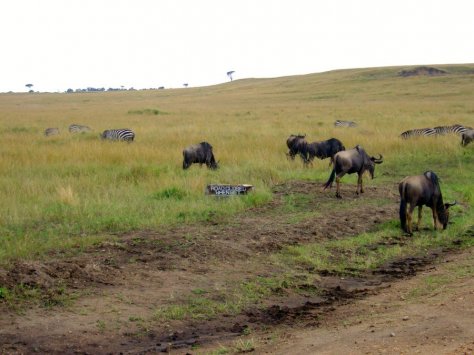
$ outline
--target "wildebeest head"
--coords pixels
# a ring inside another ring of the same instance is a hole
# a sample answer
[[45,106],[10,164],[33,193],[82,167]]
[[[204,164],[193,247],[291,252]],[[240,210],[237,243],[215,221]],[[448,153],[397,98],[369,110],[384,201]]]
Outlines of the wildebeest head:
[[443,211],[439,210],[438,213],[438,219],[439,221],[442,225],[443,229],[446,229],[449,221],[449,208],[452,206],[456,205],[458,203],[455,201],[452,203],[444,203],[444,209]]
[[376,158],[372,156],[368,161],[366,167],[372,179],[374,178],[375,164],[381,164],[383,161],[383,157],[380,153],[379,156],[379,158]]

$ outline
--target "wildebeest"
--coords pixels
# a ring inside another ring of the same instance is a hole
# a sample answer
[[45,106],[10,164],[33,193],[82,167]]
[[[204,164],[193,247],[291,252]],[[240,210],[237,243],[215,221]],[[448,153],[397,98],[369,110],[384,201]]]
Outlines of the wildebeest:
[[287,146],[289,149],[289,153],[288,151],[287,155],[290,159],[294,160],[295,157],[298,153],[303,160],[305,164],[306,162],[307,164],[308,154],[307,150],[308,144],[305,139],[305,135],[297,134],[299,135],[294,135],[292,134],[287,140]]
[[58,135],[59,133],[59,128],[47,128],[46,130],[45,128],[44,135],[47,136]]
[[[399,191],[401,199],[399,212],[401,224],[401,228],[407,233],[412,234],[412,215],[415,207],[418,207],[418,220],[416,228],[418,230],[422,216],[422,206],[425,205],[432,209],[434,225],[434,229],[442,228],[446,229],[449,218],[449,207],[453,206],[457,202],[444,204],[439,184],[439,180],[436,174],[432,171],[426,171],[423,175],[411,176],[405,177],[399,184]],[[409,207],[407,211],[407,204]]]
[[469,129],[471,130],[466,131],[463,133],[462,134],[462,138],[461,142],[462,146],[467,146],[470,142],[474,141],[474,129]]
[[308,155],[307,160],[311,163],[315,156],[320,159],[325,159],[329,157],[331,158],[330,164],[333,163],[333,159],[334,155],[340,151],[344,151],[345,148],[341,141],[335,138],[331,138],[324,141],[308,143],[307,147],[307,151]]
[[360,145],[358,145],[352,149],[341,151],[335,154],[334,159],[334,167],[327,182],[325,183],[324,188],[331,187],[335,178],[337,187],[336,192],[336,197],[341,199],[340,188],[340,179],[346,174],[358,173],[358,180],[356,192],[358,194],[364,192],[363,188],[362,177],[364,172],[368,171],[373,180],[374,176],[375,164],[379,164],[383,162],[383,158],[381,154],[379,158],[370,157]]
[[215,159],[212,146],[207,142],[201,142],[201,143],[194,145],[188,147],[183,150],[183,169],[187,169],[194,163],[199,163],[201,167],[205,163],[207,167],[211,169],[218,169],[218,164]]

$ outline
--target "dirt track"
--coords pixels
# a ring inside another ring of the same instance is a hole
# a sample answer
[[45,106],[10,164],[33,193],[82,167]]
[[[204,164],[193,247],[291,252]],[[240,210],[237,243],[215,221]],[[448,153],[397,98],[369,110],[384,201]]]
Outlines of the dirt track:
[[[175,353],[197,353],[238,339],[251,326],[260,352],[279,353],[302,353],[313,352],[342,353],[345,345],[354,352],[378,352],[391,346],[401,338],[394,336],[391,343],[379,343],[379,348],[350,346],[362,338],[360,332],[364,330],[365,322],[341,329],[340,319],[352,319],[372,308],[372,304],[387,302],[389,311],[398,311],[395,293],[386,290],[397,280],[392,289],[410,287],[411,279],[399,281],[423,270],[441,255],[439,251],[421,259],[409,259],[387,265],[364,278],[341,278],[336,275],[321,275],[318,287],[324,291],[321,295],[302,296],[289,293],[284,296],[265,300],[263,307],[248,310],[237,316],[221,316],[211,321],[144,322],[156,308],[183,297],[195,289],[218,289],[233,281],[238,282],[252,276],[279,272],[260,262],[262,256],[277,251],[286,245],[307,243],[349,236],[373,229],[377,224],[396,218],[397,198],[391,189],[370,187],[362,197],[355,196],[350,185],[342,187],[343,201],[336,200],[333,193],[321,192],[319,184],[307,182],[292,182],[275,188],[276,197],[272,203],[246,212],[229,221],[213,218],[204,224],[178,227],[163,231],[142,231],[120,236],[117,243],[106,243],[73,257],[52,254],[49,262],[18,263],[11,271],[0,271],[0,283],[12,287],[21,283],[41,290],[45,301],[54,300],[66,289],[69,297],[76,291],[80,297],[67,307],[32,307],[20,314],[3,307],[0,323],[0,350],[6,353],[28,353],[36,351],[44,353],[153,353],[171,350]],[[282,214],[282,199],[296,193],[306,194],[308,198],[299,210],[318,213],[295,221]],[[458,289],[463,300],[472,301],[473,284],[468,282]],[[281,342],[264,341],[267,331],[285,334]],[[469,348],[469,343],[457,339],[458,349]],[[370,203],[372,196],[387,203],[381,206]],[[453,309],[453,317],[461,314],[463,302],[458,302],[459,308]],[[344,334],[338,348],[334,348],[332,340]],[[370,342],[379,334],[378,330],[366,337]],[[439,311],[426,305],[426,312]],[[394,325],[394,334],[404,334]],[[312,331],[321,342],[307,341],[315,336]],[[374,325],[384,328],[382,320]],[[474,323],[467,333],[473,334]],[[400,347],[401,351],[410,352],[408,348]],[[401,324],[410,324],[413,317]]]

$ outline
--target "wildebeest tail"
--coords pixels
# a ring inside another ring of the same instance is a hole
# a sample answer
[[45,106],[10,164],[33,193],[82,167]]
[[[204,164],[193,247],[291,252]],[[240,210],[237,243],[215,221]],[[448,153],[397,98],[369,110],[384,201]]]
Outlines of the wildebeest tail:
[[425,176],[431,180],[435,188],[435,190],[441,197],[441,192],[439,184],[439,180],[436,174],[432,171],[426,171],[424,174]]
[[325,189],[331,186],[335,179],[336,173],[335,169],[333,169],[328,180],[324,185],[324,189]]

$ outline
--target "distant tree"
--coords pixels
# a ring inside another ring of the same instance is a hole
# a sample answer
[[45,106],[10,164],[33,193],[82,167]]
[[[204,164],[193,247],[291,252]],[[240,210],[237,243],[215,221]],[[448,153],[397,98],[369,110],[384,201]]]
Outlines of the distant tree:
[[183,85],[184,87],[188,87],[188,83],[184,83]]
[[236,72],[234,71],[229,71],[228,70],[227,75],[229,78],[231,82],[233,80],[232,75],[232,74]]
[[31,92],[31,88],[35,85],[31,84],[26,84],[25,87],[26,87],[30,90],[28,91]]
[[69,88],[69,90],[68,88],[66,92],[68,93],[72,93],[75,91],[71,88]]

